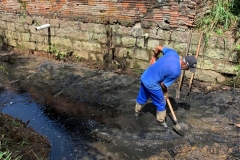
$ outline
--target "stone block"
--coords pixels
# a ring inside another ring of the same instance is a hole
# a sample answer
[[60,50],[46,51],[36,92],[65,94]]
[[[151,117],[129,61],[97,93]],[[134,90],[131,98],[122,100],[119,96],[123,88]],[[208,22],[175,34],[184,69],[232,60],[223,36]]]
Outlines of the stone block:
[[[143,61],[137,61],[136,64],[137,62],[137,66],[138,64],[140,68],[138,69],[145,70],[148,66],[149,68],[150,63],[149,65],[149,62]],[[133,67],[134,69],[134,66]]]
[[223,50],[216,48],[215,49],[207,48],[205,52],[204,56],[211,58],[213,58],[219,60],[226,58],[225,57],[225,52]]
[[197,64],[197,68],[200,68],[206,70],[211,70],[215,68],[215,66],[214,61],[208,58],[200,58],[199,56]]
[[31,34],[31,41],[34,42],[46,44],[48,44],[48,36],[41,35],[35,34]]
[[5,33],[6,38],[10,39],[21,40],[21,38],[20,33],[19,33],[12,31],[6,30]]
[[18,46],[17,41],[13,39],[7,39],[7,41],[5,39],[5,44],[7,42],[7,44],[14,47]]
[[86,41],[90,40],[90,36],[89,32],[84,31],[80,31],[79,30],[78,35],[76,39],[77,40],[81,40]]
[[126,36],[122,37],[122,45],[126,47],[134,47],[136,42],[136,38],[129,36]]
[[217,77],[218,79],[222,78],[220,79],[224,79],[226,78],[219,73],[215,71],[209,70],[197,70],[195,73],[195,74],[194,78],[204,82],[207,82],[216,83]]
[[49,20],[50,22],[51,28],[59,28],[60,26],[60,20],[58,19],[51,19]]
[[73,54],[75,57],[88,59],[89,57],[89,55],[87,51],[74,51]]
[[36,43],[36,50],[40,51],[49,52],[50,46],[46,44],[42,43]]
[[[232,51],[234,52],[228,53],[229,55],[225,57],[228,58],[228,61],[236,63],[239,61],[239,52],[237,51]],[[230,52],[229,50],[228,52]]]
[[35,27],[40,26],[45,24],[49,24],[49,19],[47,19],[41,16],[36,16],[36,18],[35,16],[33,20],[35,21]]
[[172,32],[161,29],[158,29],[157,31],[157,29],[154,31],[156,35],[157,32],[156,38],[164,40],[170,40],[171,38],[171,33]]
[[190,36],[189,32],[175,31],[173,31],[171,35],[171,40],[179,43],[179,42],[183,43],[187,43],[189,40],[189,34]]
[[115,39],[114,43],[116,44],[114,45],[121,46],[122,46],[122,40],[121,36],[116,36]]
[[6,26],[8,30],[12,31],[16,31],[15,26],[15,24],[10,22],[11,23],[6,23]]
[[58,37],[67,37],[71,39],[80,40],[89,40],[88,32],[83,32],[78,30],[68,29],[69,30],[61,29],[55,29],[55,35]]
[[79,30],[79,28],[78,21],[71,21],[65,20],[61,20],[59,24],[60,28],[66,30]]
[[6,29],[7,27],[7,23],[5,22],[0,20],[0,28],[2,29]]
[[[192,32],[191,46],[192,45],[198,45],[201,34],[200,32]],[[204,41],[205,40],[201,41],[204,42]]]
[[235,74],[235,70],[236,66],[232,64],[225,61],[226,62],[222,61],[222,62],[219,63],[219,61],[216,65],[215,71],[219,72],[220,73],[231,74]]
[[22,42],[18,42],[18,45],[25,49],[30,50],[28,49],[35,50],[36,48],[36,44],[32,42],[20,41]]
[[152,50],[155,49],[156,46],[161,45],[165,46],[165,44],[159,44],[160,41],[155,39],[149,39],[148,42],[148,49]]
[[82,42],[82,48],[87,51],[91,51],[102,52],[102,50],[101,45],[97,43],[87,42]]
[[187,47],[187,43],[182,43],[177,42],[173,43],[173,49],[177,51],[180,56],[185,56],[186,54]]
[[6,23],[16,22],[17,18],[18,17],[13,14],[9,14],[5,13],[7,14],[1,13],[2,17],[1,15],[1,20],[4,21],[8,22]]
[[131,58],[135,58],[135,56],[134,49],[132,48],[124,48],[120,47],[115,50],[117,50],[115,54],[117,57],[125,57],[130,56],[127,58],[133,59]]
[[102,24],[93,24],[95,23],[91,24],[90,23],[89,28],[90,33],[91,31],[95,33],[104,34],[108,33],[107,32],[107,30],[106,25]]
[[99,61],[103,62],[103,58],[102,54],[96,54],[96,58],[98,62]]
[[117,35],[123,35],[124,36],[129,35],[129,33],[131,29],[130,27],[121,26],[121,25],[116,24],[111,26],[112,28],[113,33]]
[[92,60],[96,61],[97,59],[96,54],[92,53],[90,53],[89,58]]
[[141,59],[139,60],[149,61],[150,56],[149,56],[148,52],[144,49],[136,49],[135,56],[134,58]]
[[15,27],[17,32],[26,32],[27,31],[24,25],[24,24],[19,23],[15,23]]
[[32,25],[34,20],[32,17],[28,16],[25,17],[21,16],[20,15],[18,22],[23,24],[26,23],[29,25]]
[[83,47],[82,48],[82,44],[83,46],[82,41],[75,41],[73,44],[73,50],[81,51]]
[[0,28],[0,37],[4,37],[2,36],[5,35],[5,31],[4,30]]
[[60,48],[58,49],[63,48],[68,48],[68,49],[72,48],[72,41],[71,43],[70,39],[58,37],[51,37],[51,43],[56,45]]
[[[107,42],[107,35],[106,34],[92,33],[93,32],[89,33],[89,40],[93,40],[99,42],[101,44],[106,44]],[[86,40],[88,39],[83,39]]]
[[137,38],[136,41],[136,46],[140,48],[146,48],[148,43],[148,39],[146,42],[144,39],[145,38]]
[[30,40],[31,35],[28,33],[21,33],[21,39],[22,41],[26,41],[29,42]]

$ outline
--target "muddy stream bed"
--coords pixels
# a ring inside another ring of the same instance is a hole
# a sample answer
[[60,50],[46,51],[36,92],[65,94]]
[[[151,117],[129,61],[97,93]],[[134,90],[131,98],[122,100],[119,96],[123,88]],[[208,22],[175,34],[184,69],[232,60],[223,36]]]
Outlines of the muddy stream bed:
[[179,135],[172,129],[173,123],[169,109],[167,119],[168,128],[164,129],[157,124],[155,115],[156,111],[150,100],[144,107],[145,114],[137,118],[134,116],[135,99],[137,95],[139,87],[139,77],[131,75],[119,74],[95,68],[91,69],[86,65],[82,65],[78,63],[65,63],[52,60],[40,56],[21,54],[22,55],[7,54],[2,51],[0,60],[7,73],[1,71],[0,75],[1,79],[1,89],[0,96],[1,112],[20,119],[24,122],[29,121],[28,126],[31,127],[40,134],[46,136],[51,146],[51,151],[49,155],[49,160],[96,159],[189,159],[240,159],[240,130],[237,125],[240,124],[240,96],[239,89],[233,89],[229,87],[221,87],[214,91],[205,92],[206,84],[194,81],[194,84],[190,98],[185,96],[188,80],[183,84],[182,99],[178,100],[175,99],[176,89],[178,85],[177,82],[169,88],[171,99],[170,99],[181,127],[185,133],[184,137]]

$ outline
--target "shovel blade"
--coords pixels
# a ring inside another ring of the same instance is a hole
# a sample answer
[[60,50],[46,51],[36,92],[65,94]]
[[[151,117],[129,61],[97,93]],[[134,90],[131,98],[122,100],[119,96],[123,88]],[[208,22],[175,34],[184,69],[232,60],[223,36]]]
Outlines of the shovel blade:
[[179,124],[177,124],[173,126],[173,128],[179,135],[184,136],[184,133],[182,129]]

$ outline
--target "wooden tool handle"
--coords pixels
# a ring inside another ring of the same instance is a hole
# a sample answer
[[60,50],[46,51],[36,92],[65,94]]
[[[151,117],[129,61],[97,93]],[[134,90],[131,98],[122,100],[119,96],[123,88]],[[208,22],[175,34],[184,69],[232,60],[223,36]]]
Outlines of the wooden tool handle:
[[[176,93],[176,98],[180,99],[178,98],[180,98],[180,94],[182,85],[183,79],[185,73],[184,69],[181,73],[179,84],[178,89]],[[190,46],[192,37],[192,32],[193,30],[190,31],[190,32],[188,44],[187,49],[185,55],[186,56],[187,56],[189,51]]]
[[[201,33],[199,40],[197,49],[196,53],[195,58],[198,59],[198,57],[200,50],[202,40],[203,36],[203,33]],[[195,73],[192,73],[191,76],[191,78],[189,82],[189,89],[187,94],[189,97],[190,91],[191,93],[192,84],[194,76]]]
[[167,97],[167,102],[170,109],[171,113],[173,117],[173,119],[176,123],[177,121],[177,119],[174,112],[171,104],[168,98]]

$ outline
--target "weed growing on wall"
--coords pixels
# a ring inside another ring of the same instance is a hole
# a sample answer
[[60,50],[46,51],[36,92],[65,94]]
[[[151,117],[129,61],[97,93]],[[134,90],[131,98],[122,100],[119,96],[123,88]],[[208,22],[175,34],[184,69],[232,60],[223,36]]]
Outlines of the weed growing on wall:
[[21,0],[18,1],[21,3],[20,8],[21,12],[20,13],[21,17],[22,15],[25,19],[26,17],[26,2],[24,2]]
[[215,0],[213,3],[211,10],[209,13],[204,15],[204,16],[197,20],[197,26],[206,32],[211,31],[216,31],[219,33],[220,33],[228,29],[233,25],[233,26],[238,24],[236,23],[239,21],[239,17],[238,17],[240,9],[240,8],[237,8],[239,2],[238,2],[235,0]]
[[71,52],[67,52],[61,51],[60,50],[55,44],[51,44],[50,48],[50,52],[52,55],[53,53],[56,60],[61,60],[59,61],[64,60],[65,60],[69,57],[71,56]]

